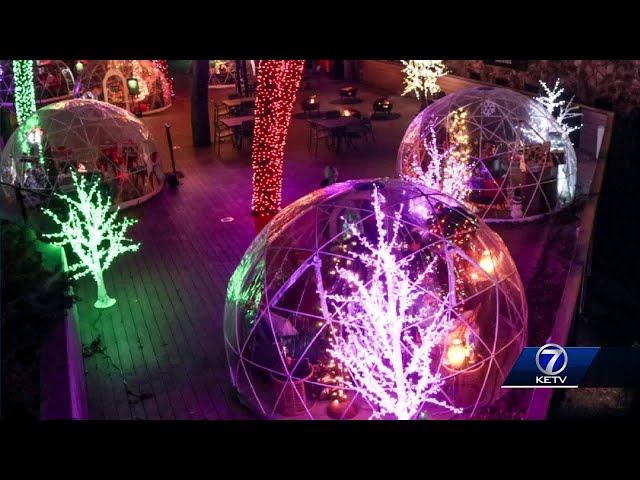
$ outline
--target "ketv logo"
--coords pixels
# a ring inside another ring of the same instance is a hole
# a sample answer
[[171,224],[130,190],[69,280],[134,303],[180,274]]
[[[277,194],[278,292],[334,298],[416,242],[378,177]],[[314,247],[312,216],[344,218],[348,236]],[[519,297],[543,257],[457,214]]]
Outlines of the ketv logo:
[[537,350],[536,357],[536,365],[538,369],[543,375],[536,377],[535,383],[547,385],[551,384],[561,386],[566,385],[567,376],[559,376],[560,373],[565,370],[568,362],[568,356],[564,348],[556,344],[547,344]]
[[547,344],[541,347],[526,347],[517,360],[502,388],[577,388],[600,348],[588,347],[569,347],[565,348],[556,344]]

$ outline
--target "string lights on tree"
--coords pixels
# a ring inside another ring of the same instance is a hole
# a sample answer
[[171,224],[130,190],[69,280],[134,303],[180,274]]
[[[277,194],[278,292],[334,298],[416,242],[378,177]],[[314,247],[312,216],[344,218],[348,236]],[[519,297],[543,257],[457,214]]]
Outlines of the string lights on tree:
[[149,88],[146,81],[142,80],[148,78],[142,66],[138,60],[131,60],[132,70],[132,74],[134,78],[138,80],[138,85],[139,91],[136,96],[142,99],[146,98],[149,94]]
[[437,83],[437,79],[448,72],[442,60],[402,60],[404,67],[403,71],[405,75],[405,88],[402,95],[414,92],[421,104],[422,109],[426,107],[428,102],[433,94],[442,91]]
[[99,191],[99,181],[88,181],[85,175],[79,175],[72,170],[71,175],[76,195],[58,192],[54,194],[68,205],[68,215],[62,218],[47,208],[43,212],[53,219],[55,223],[61,227],[61,232],[45,234],[46,238],[52,239],[54,245],[62,246],[69,245],[78,258],[77,262],[68,267],[73,279],[77,279],[90,274],[97,284],[97,299],[94,305],[97,308],[107,308],[115,304],[116,300],[109,297],[105,287],[103,275],[116,257],[124,253],[137,251],[141,245],[125,237],[127,229],[138,221],[128,218],[117,220],[118,209],[110,212],[111,200]]
[[164,74],[164,78],[168,85],[171,97],[175,97],[174,84],[174,78],[170,74],[167,60],[152,60],[156,67]]
[[428,123],[423,139],[423,144],[430,159],[425,172],[419,161],[418,155],[414,153],[410,165],[410,173],[402,176],[409,181],[417,181],[422,184],[451,196],[457,200],[464,203],[467,199],[470,190],[471,166],[469,162],[470,150],[466,116],[467,118],[467,111],[461,108],[454,111],[451,115],[450,125],[448,130],[449,138],[449,147],[443,152],[439,151],[433,122]]
[[36,111],[35,92],[34,77],[34,60],[13,60],[12,64],[13,70],[15,88],[14,89],[14,94],[16,115],[18,124],[21,125]]
[[255,111],[255,120],[252,158],[253,178],[252,213],[261,216],[270,216],[280,211],[282,200],[281,192],[282,184],[284,150],[295,97],[300,85],[305,60],[260,60],[258,66]]
[[572,104],[574,97],[567,101],[559,99],[565,88],[559,88],[560,83],[560,79],[557,79],[553,89],[550,89],[544,81],[540,80],[539,81],[545,93],[545,96],[535,97],[535,100],[542,104],[561,126],[566,137],[569,138],[569,134],[580,129],[583,125],[570,125],[566,122],[571,118],[575,118],[583,115],[575,111],[580,108]]
[[460,414],[460,410],[436,398],[442,389],[443,381],[432,365],[433,348],[439,346],[454,324],[453,314],[444,307],[444,302],[424,302],[424,290],[420,287],[425,277],[433,273],[431,267],[415,276],[410,273],[409,263],[412,257],[396,258],[403,246],[398,238],[401,225],[401,211],[396,211],[391,232],[385,228],[386,218],[382,208],[384,198],[375,187],[372,196],[378,236],[374,245],[351,224],[350,230],[364,248],[361,252],[348,251],[355,264],[364,266],[369,274],[363,279],[354,268],[335,267],[339,278],[345,282],[347,294],[328,294],[319,288],[320,297],[325,316],[332,322],[339,322],[342,332],[335,336],[329,351],[334,358],[346,366],[350,373],[349,387],[355,389],[375,407],[371,418],[382,418],[390,414],[399,419],[411,419],[417,416],[425,403],[433,403]]

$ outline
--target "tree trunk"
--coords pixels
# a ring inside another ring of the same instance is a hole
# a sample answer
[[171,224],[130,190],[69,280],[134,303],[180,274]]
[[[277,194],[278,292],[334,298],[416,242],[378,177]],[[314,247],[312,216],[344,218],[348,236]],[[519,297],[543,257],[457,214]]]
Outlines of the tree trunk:
[[198,147],[203,147],[211,144],[211,140],[209,123],[208,94],[209,63],[208,60],[192,60],[191,107],[191,119],[193,146]]
[[304,60],[260,60],[258,64],[254,136],[252,152],[253,183],[252,211],[256,216],[274,215],[280,210],[284,152],[293,105],[301,80]]
[[424,110],[428,105],[427,95],[424,89],[423,89],[419,91],[420,103],[420,111]]
[[333,64],[332,77],[337,80],[343,80],[344,78],[344,61],[342,60],[333,60]]
[[97,299],[93,307],[101,309],[104,308],[108,308],[112,306],[116,303],[116,300],[109,297],[106,290],[103,277],[103,272],[100,272],[98,275],[94,276],[97,286]]

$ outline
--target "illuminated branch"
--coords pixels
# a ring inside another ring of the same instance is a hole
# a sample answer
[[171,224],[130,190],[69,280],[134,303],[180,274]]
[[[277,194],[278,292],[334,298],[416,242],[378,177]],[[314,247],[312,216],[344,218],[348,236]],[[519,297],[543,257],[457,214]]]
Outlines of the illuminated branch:
[[449,148],[443,152],[439,152],[433,121],[427,125],[422,141],[429,159],[426,171],[421,167],[419,154],[414,153],[410,161],[409,173],[403,177],[410,181],[415,181],[451,196],[461,202],[466,202],[469,191],[469,182],[471,175],[471,167],[469,163],[470,148],[469,143],[469,137],[466,122],[467,112],[463,109],[457,109],[451,115],[451,120],[449,130]]
[[348,252],[355,262],[367,268],[367,279],[360,278],[357,272],[337,266],[336,272],[347,285],[347,295],[319,293],[333,310],[332,323],[341,325],[341,334],[334,335],[329,353],[348,368],[352,379],[347,382],[350,387],[356,389],[376,408],[371,418],[380,418],[390,414],[399,419],[412,419],[419,413],[424,403],[437,404],[458,413],[461,411],[435,398],[441,391],[443,381],[432,365],[432,350],[441,343],[454,324],[452,315],[440,301],[437,307],[431,305],[421,286],[426,276],[433,273],[431,265],[414,280],[410,278],[408,262],[411,257],[398,260],[396,254],[402,246],[397,236],[401,225],[401,211],[396,211],[391,233],[384,228],[385,216],[380,205],[385,199],[374,189],[373,202],[378,235],[376,243],[372,244],[354,226],[350,226],[351,231],[365,248],[367,253]]
[[567,138],[572,132],[580,129],[583,125],[571,126],[566,123],[567,119],[582,116],[582,114],[575,111],[579,109],[578,105],[572,105],[574,97],[567,102],[564,100],[559,100],[560,95],[564,92],[564,88],[559,88],[560,79],[557,79],[553,89],[549,89],[545,82],[541,80],[539,81],[545,92],[545,96],[535,97],[535,100],[542,104],[546,108],[549,113],[553,115],[562,128]]
[[126,230],[138,221],[127,218],[117,220],[118,210],[110,212],[111,200],[99,192],[99,182],[88,183],[86,178],[72,171],[71,175],[75,188],[77,199],[66,193],[54,194],[68,204],[68,217],[64,220],[49,209],[44,209],[44,213],[53,219],[55,223],[61,227],[61,232],[43,235],[53,240],[54,245],[62,246],[69,245],[78,258],[78,262],[68,266],[74,280],[90,274],[97,283],[97,300],[94,305],[97,308],[106,308],[115,304],[116,300],[109,297],[105,288],[103,274],[117,256],[130,251],[137,251],[141,243],[134,243],[125,237]]
[[442,60],[411,60],[407,61],[401,60],[405,67],[403,71],[405,74],[405,88],[402,95],[412,92],[415,92],[417,98],[425,105],[427,97],[442,90],[437,83],[437,79],[448,72]]
[[161,79],[164,88],[166,85],[165,91],[171,92],[170,93],[171,98],[175,97],[174,85],[174,81],[173,77],[169,74],[168,61],[166,60],[152,60],[156,67],[162,72],[165,77]]

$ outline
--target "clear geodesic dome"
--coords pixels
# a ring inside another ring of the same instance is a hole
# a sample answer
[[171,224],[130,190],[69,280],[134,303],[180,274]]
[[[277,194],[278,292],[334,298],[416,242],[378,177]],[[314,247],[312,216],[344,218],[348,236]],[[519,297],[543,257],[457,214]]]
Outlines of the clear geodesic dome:
[[4,185],[0,188],[3,211],[16,212],[22,208],[16,187],[20,187],[22,203],[29,217],[36,216],[41,206],[55,208],[54,192],[74,189],[69,171],[75,170],[82,174],[96,175],[103,184],[104,189],[110,194],[114,204],[123,207],[134,205],[146,200],[158,192],[163,186],[162,163],[157,145],[145,125],[131,113],[107,103],[93,100],[73,99],[55,103],[40,109],[13,133],[3,151],[0,163],[0,181],[13,186]]
[[469,178],[467,182],[468,194],[464,201],[469,209],[487,221],[531,219],[557,210],[574,200],[577,166],[574,148],[562,128],[540,103],[524,95],[508,89],[495,87],[476,87],[458,91],[441,98],[422,111],[408,127],[400,146],[397,162],[398,173],[406,178],[424,182],[424,175],[435,157],[431,147],[434,137],[438,155],[444,154],[452,145],[452,124],[456,112],[466,116]]
[[[404,262],[402,282],[415,290],[414,298],[405,312],[413,312],[414,325],[403,324],[403,341],[396,345],[407,373],[407,381],[419,383],[416,375],[440,373],[443,384],[435,399],[461,409],[460,418],[469,418],[501,397],[502,384],[525,343],[527,332],[527,309],[520,277],[506,246],[495,232],[450,197],[420,185],[394,178],[343,182],[311,193],[282,210],[253,241],[229,282],[224,322],[225,344],[232,382],[243,402],[263,417],[281,419],[368,419],[381,410],[365,393],[380,388],[393,396],[386,383],[374,379],[387,365],[385,338],[374,335],[356,343],[353,331],[369,332],[357,315],[363,311],[376,315],[381,305],[367,309],[367,303],[381,299],[374,296],[341,309],[330,302],[333,295],[353,294],[357,289],[343,278],[347,270],[363,280],[363,289],[373,291],[372,267],[357,256],[379,240],[380,224],[386,231],[381,238],[391,242],[395,212],[400,212],[396,242],[391,252],[398,265]],[[378,367],[365,367],[366,381],[348,368],[349,363],[329,351],[342,339],[382,362]],[[419,358],[416,344],[427,343],[426,335],[415,335],[445,318],[450,323],[428,353]],[[424,413],[431,418],[451,418],[451,410],[425,402],[417,415]],[[379,225],[373,202],[374,184],[383,200]],[[409,375],[410,361],[422,366]]]
[[[71,70],[67,64],[60,60],[34,60],[34,75],[35,97],[38,106],[65,99],[72,98],[74,83],[74,78]],[[11,60],[0,60],[0,102],[3,107],[13,107],[14,101],[14,86],[13,65]]]
[[[85,97],[97,87],[98,99],[104,101],[133,112],[139,111],[143,115],[159,112],[171,106],[171,92],[168,80],[159,68],[150,60],[96,60],[88,62],[75,82],[74,93],[75,98]],[[136,79],[139,92],[132,96],[128,84],[128,79]]]

